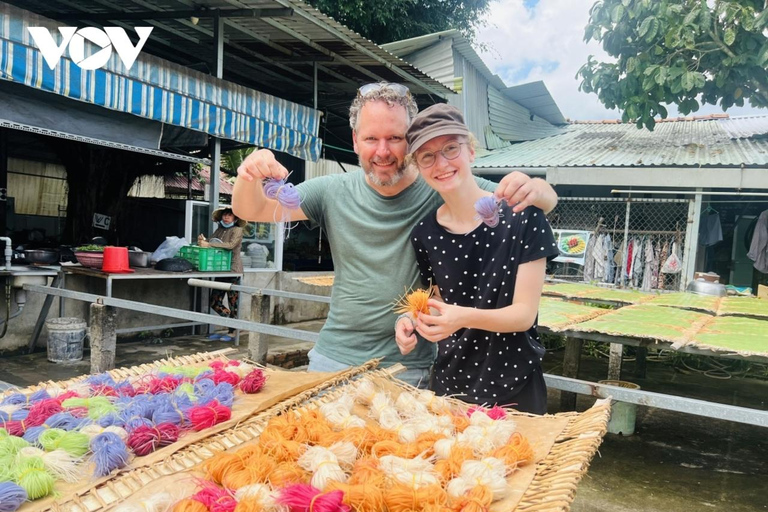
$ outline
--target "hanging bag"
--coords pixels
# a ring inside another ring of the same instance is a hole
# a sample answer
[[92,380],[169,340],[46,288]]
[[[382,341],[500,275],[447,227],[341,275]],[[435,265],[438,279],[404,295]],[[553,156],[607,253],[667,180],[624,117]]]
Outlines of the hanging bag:
[[673,242],[671,253],[663,264],[661,270],[662,273],[671,274],[676,274],[682,272],[682,263],[680,250],[677,242]]

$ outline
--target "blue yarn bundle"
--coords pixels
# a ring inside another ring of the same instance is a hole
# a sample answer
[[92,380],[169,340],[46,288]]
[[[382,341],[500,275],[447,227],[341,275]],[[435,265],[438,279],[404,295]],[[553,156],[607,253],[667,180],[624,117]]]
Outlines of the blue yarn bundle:
[[234,400],[234,389],[232,385],[225,382],[221,382],[203,394],[201,394],[196,405],[205,405],[215,400],[221,404],[231,408]]
[[87,418],[78,418],[67,412],[61,412],[51,416],[45,421],[45,425],[51,428],[58,428],[67,431],[77,430],[91,423],[91,421]]
[[14,411],[10,414],[4,411],[0,411],[0,421],[6,422],[9,421],[21,421],[26,419],[28,415],[28,410],[24,409],[21,409]]
[[25,394],[19,393],[14,393],[9,395],[0,401],[0,405],[20,405],[27,404],[27,398]]
[[5,481],[7,482],[0,482],[0,512],[13,512],[19,509],[21,506],[28,498],[27,492],[21,487],[14,483]]
[[93,387],[104,386],[108,386],[116,388],[117,384],[114,380],[110,375],[106,373],[94,375],[87,377],[85,381]]
[[199,378],[194,384],[194,392],[198,397],[204,395],[208,393],[214,389],[216,385],[211,379],[205,378]]
[[265,195],[271,199],[277,200],[282,207],[289,210],[294,210],[299,209],[301,201],[298,191],[293,184],[288,182],[284,179],[279,180],[271,179],[266,179],[263,185]]
[[474,207],[479,216],[475,217],[481,219],[488,227],[496,227],[498,224],[500,215],[498,206],[500,202],[493,196],[485,196],[476,201]]
[[98,424],[103,428],[110,426],[117,426],[122,427],[125,425],[125,421],[121,417],[113,413],[111,413],[104,416],[98,420]]
[[91,460],[94,464],[94,476],[99,477],[107,476],[115,469],[123,467],[127,464],[128,454],[125,443],[117,434],[110,432],[105,432],[95,436],[91,441],[90,446],[92,453]]
[[50,394],[45,389],[41,389],[31,394],[28,399],[28,403],[32,404],[42,400],[51,398]]

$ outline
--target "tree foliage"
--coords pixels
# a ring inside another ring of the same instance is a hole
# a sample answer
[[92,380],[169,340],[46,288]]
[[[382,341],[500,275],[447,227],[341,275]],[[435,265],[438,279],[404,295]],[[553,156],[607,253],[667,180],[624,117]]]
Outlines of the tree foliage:
[[308,0],[312,6],[358,33],[378,44],[410,38],[448,29],[458,29],[470,41],[474,40],[475,30],[479,23],[481,16],[487,12],[490,0],[379,0],[375,1],[361,0]]
[[580,90],[596,93],[605,107],[621,109],[624,122],[634,120],[639,128],[643,126],[653,130],[655,116],[667,117],[666,104],[676,104],[682,115],[697,111],[701,103],[718,104],[725,110],[734,105],[743,106],[746,98],[755,107],[768,107],[768,5],[765,0],[600,0],[591,8],[589,22],[585,30],[585,41],[597,40],[616,62],[599,62],[591,55],[576,75],[582,78]]

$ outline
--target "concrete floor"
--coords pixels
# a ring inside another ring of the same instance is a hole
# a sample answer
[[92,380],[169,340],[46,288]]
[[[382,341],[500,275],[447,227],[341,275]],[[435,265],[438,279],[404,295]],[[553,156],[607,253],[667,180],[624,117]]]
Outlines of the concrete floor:
[[[571,510],[575,512],[660,512],[702,510],[717,512],[740,512],[768,510],[768,445],[765,441],[767,429],[643,407],[637,409],[636,434],[626,437],[608,434],[579,488]],[[649,363],[646,379],[627,378],[645,389],[765,410],[768,396],[768,382],[754,379],[732,378],[728,380],[715,380],[696,373],[684,374],[667,365]],[[60,380],[89,372],[88,360],[74,365],[49,364],[43,352],[31,355],[1,358],[0,380],[23,387],[44,380]],[[156,343],[128,343],[118,345],[117,366],[128,366],[165,357],[229,347],[233,344],[206,340],[200,337],[179,337]],[[606,360],[583,357],[580,378],[595,381],[605,377],[607,371]],[[312,344],[274,337],[270,342],[270,353],[309,349]],[[545,372],[558,373],[563,353],[552,352],[545,359]],[[558,412],[559,391],[549,390],[549,412]],[[291,327],[317,331],[323,322],[305,322]],[[576,404],[579,410],[587,409],[595,400],[582,395]],[[244,337],[235,358],[246,354],[247,341]]]

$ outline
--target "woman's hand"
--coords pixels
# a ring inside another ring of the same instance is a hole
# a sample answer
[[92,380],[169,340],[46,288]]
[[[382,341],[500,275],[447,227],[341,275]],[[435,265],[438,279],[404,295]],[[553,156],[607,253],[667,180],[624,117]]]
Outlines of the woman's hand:
[[427,340],[434,342],[442,341],[466,326],[466,314],[470,308],[447,304],[441,301],[430,299],[427,304],[431,311],[436,311],[436,314],[419,314],[416,321],[416,331]]
[[410,318],[404,317],[398,320],[395,327],[396,342],[400,350],[401,354],[406,355],[410,353],[415,347],[418,341],[418,340],[414,332],[414,323]]

